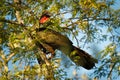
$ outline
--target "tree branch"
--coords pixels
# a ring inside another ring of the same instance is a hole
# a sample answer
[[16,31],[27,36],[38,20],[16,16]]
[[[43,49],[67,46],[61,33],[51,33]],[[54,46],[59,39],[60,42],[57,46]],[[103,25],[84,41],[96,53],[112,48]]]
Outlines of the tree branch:
[[77,43],[77,47],[80,48],[79,43],[79,41],[73,31],[72,32],[73,36],[74,36]]
[[0,56],[4,62],[7,62],[7,60],[4,54],[3,54],[1,51]]
[[38,48],[40,55],[40,56],[42,59],[43,60],[44,60],[47,66],[50,66],[51,65],[47,58],[45,54],[41,49],[42,48]]
[[16,53],[12,53],[8,55],[7,60],[8,62],[15,54]]
[[107,78],[111,80],[110,77],[111,79],[111,75],[114,68],[117,62],[114,62],[116,63],[112,63],[114,64],[112,65],[109,73],[107,77]]
[[5,54],[2,53],[4,52],[0,52],[0,57],[2,58],[1,62],[2,61],[3,68],[4,66],[3,73],[4,73],[6,78],[8,79],[8,60],[6,58]]
[[28,26],[23,25],[25,24],[19,23],[17,21],[7,20],[4,18],[0,18],[0,22],[4,22],[16,25],[27,27]]
[[[89,18],[81,19],[84,21],[88,19],[89,19],[89,21],[97,20],[101,20],[112,21],[110,18],[100,18],[88,17]],[[69,20],[76,19],[80,19],[80,17],[77,17],[73,18],[69,18]]]

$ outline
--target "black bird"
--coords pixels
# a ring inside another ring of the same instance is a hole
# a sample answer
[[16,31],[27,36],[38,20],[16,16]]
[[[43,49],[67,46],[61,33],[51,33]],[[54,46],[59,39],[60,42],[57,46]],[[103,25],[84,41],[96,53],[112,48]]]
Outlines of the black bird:
[[[63,35],[62,34],[51,29],[44,28],[40,28],[36,30],[36,35],[37,39],[44,48],[53,54],[55,54],[54,51],[55,50],[57,49],[61,51],[73,61],[76,65],[84,67],[84,68],[89,70],[90,69],[94,67],[95,65],[96,62],[97,64],[97,59],[94,58],[86,52],[72,45],[74,44],[69,40],[69,38]],[[43,24],[50,19],[50,16],[48,12],[45,12],[41,17],[39,21],[41,25],[42,24]]]

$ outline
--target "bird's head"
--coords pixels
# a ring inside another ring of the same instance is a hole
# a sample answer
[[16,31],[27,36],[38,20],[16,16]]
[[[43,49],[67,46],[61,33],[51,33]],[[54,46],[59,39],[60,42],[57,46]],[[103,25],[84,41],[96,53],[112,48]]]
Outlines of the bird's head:
[[43,24],[49,20],[51,16],[50,12],[46,11],[45,10],[39,20],[39,23],[42,24]]

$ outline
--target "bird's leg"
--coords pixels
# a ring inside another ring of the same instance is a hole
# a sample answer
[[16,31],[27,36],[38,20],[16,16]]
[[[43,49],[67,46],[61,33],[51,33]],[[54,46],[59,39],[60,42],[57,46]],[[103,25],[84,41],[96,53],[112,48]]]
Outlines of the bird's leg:
[[42,45],[48,52],[47,51],[48,54],[51,53],[51,57],[48,59],[52,59],[55,55],[55,51],[50,45],[43,43]]

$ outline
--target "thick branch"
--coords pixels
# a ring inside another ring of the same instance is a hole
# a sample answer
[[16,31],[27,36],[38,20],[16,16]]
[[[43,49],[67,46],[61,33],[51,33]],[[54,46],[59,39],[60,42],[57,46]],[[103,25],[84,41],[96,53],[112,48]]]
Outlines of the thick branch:
[[26,26],[21,23],[16,22],[18,21],[7,20],[4,18],[0,18],[0,22],[4,22],[16,25],[23,26],[28,27]]
[[7,78],[8,70],[8,61],[5,56],[5,53],[4,55],[1,51],[0,54],[1,59],[2,57],[2,63],[4,67],[4,71],[6,75]]
[[0,56],[4,62],[7,62],[7,60],[4,54],[2,53],[0,53]]

